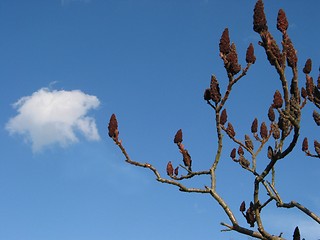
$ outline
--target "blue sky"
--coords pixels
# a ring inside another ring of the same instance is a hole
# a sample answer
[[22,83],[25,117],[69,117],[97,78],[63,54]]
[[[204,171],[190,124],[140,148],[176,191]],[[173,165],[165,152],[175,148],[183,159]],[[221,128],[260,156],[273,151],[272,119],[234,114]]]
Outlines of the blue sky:
[[[220,221],[229,222],[219,207],[209,196],[180,193],[176,188],[155,182],[152,174],[144,169],[139,169],[126,165],[120,152],[107,136],[107,124],[112,113],[116,113],[119,122],[120,136],[133,160],[153,163],[164,175],[166,163],[170,160],[177,166],[182,159],[172,139],[178,129],[183,128],[185,146],[191,154],[194,168],[200,170],[208,168],[216,150],[213,113],[203,100],[203,90],[209,86],[211,74],[215,74],[223,88],[226,77],[218,52],[219,39],[225,27],[229,28],[231,41],[236,43],[240,63],[245,64],[245,51],[250,42],[254,43],[257,60],[246,77],[237,84],[227,105],[229,118],[239,136],[249,133],[252,120],[257,116],[261,122],[267,120],[267,113],[274,91],[281,86],[273,69],[267,65],[263,49],[257,45],[259,37],[252,29],[252,17],[255,1],[171,0],[158,1],[152,0],[1,0],[0,5],[0,70],[1,88],[0,143],[1,147],[0,168],[0,240],[43,240],[162,239],[250,239],[235,233],[221,232]],[[313,77],[317,79],[320,54],[318,44],[320,40],[318,11],[320,4],[319,0],[266,2],[265,6],[269,27],[277,39],[282,39],[275,27],[278,8],[284,8],[289,21],[289,34],[298,52],[299,66],[303,66],[307,58],[313,58]],[[296,200],[320,214],[320,198],[318,190],[319,160],[307,158],[300,151],[301,139],[296,152],[278,165],[278,188],[285,201]],[[234,145],[226,138],[222,165],[218,175],[218,191],[235,210],[238,220],[245,225],[245,221],[237,209],[243,200],[250,201],[248,194],[252,189],[251,176],[234,164],[228,156]],[[290,239],[295,226],[299,225],[301,233],[307,240],[320,238],[320,227],[295,210],[278,210],[272,206],[265,211],[266,228],[275,233],[284,232],[284,236]],[[310,118],[314,108],[310,104],[304,111],[302,135],[315,139],[319,130]],[[187,184],[202,187],[209,179],[202,178]],[[304,74],[300,71],[300,86],[304,86]],[[260,168],[266,164],[267,159],[261,155]],[[51,105],[42,106],[47,100]]]

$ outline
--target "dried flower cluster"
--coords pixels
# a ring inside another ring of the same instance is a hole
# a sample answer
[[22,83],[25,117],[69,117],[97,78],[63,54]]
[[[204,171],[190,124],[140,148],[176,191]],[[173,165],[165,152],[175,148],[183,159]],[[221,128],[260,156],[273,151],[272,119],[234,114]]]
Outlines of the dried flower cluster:
[[[182,138],[182,131],[180,128],[175,135],[174,139],[174,143],[177,144],[178,147],[182,155],[183,159],[184,166],[187,167],[188,171],[192,171],[191,167],[192,163],[192,160],[190,155],[187,149],[185,149],[183,144],[182,143],[183,139]],[[178,169],[176,167],[176,173],[178,172]]]
[[277,29],[283,33],[284,34],[285,34],[287,29],[288,29],[288,23],[285,12],[284,13],[283,9],[280,9],[278,13],[277,22]]
[[254,64],[256,60],[256,58],[254,54],[254,48],[252,43],[251,42],[248,48],[247,47],[246,58],[246,62],[252,64]]
[[312,69],[312,60],[311,59],[307,59],[307,60],[303,69],[303,72],[306,74],[310,74],[310,73]]
[[283,99],[281,93],[277,90],[274,95],[273,102],[273,108],[281,108],[283,104]]
[[[246,210],[248,211],[246,211],[245,201],[243,201],[240,206],[240,210],[245,218],[247,222],[250,226],[250,227],[254,227],[254,223],[256,222],[256,219],[254,211],[254,207],[253,207],[254,205],[251,201],[250,203],[250,207]],[[245,213],[244,213],[245,211],[247,212]]]
[[219,49],[221,54],[226,55],[230,52],[230,43],[229,32],[228,28],[225,28],[222,34],[219,45]]
[[114,140],[118,141],[118,134],[119,136],[118,125],[117,120],[115,114],[112,114],[112,115],[109,122],[108,129],[109,132],[108,133],[109,137],[113,138]]
[[254,8],[254,12],[253,19],[254,17],[253,24],[253,30],[258,33],[260,33],[268,30],[266,17],[264,11],[264,4],[262,0],[258,0]]

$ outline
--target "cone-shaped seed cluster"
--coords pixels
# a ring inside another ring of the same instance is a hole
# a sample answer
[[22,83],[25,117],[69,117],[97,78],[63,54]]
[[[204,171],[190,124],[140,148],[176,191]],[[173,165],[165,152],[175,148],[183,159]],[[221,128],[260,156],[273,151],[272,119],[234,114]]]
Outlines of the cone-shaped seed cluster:
[[254,10],[253,21],[253,30],[258,33],[260,33],[268,30],[266,17],[264,11],[264,5],[262,1],[263,0],[258,0],[256,3]]
[[108,133],[109,137],[110,137],[118,141],[118,136],[119,132],[118,129],[118,125],[117,120],[115,114],[112,114],[112,115],[109,122],[108,129]]
[[225,54],[223,55],[227,55],[229,53],[230,49],[230,43],[229,32],[228,28],[225,28],[220,39],[219,47],[220,53]]
[[315,122],[319,127],[320,125],[320,115],[315,109],[313,112],[313,118]]
[[293,240],[300,240],[300,232],[298,227],[296,227],[294,231],[293,238]]
[[247,47],[246,58],[246,62],[249,63],[254,64],[256,60],[256,58],[254,54],[254,48],[252,43],[251,42],[248,48]]
[[305,74],[309,74],[311,72],[312,66],[312,61],[309,57],[309,60],[308,58],[303,69],[303,71]]
[[225,108],[221,113],[220,118],[220,124],[223,125],[227,122],[227,112]]
[[182,135],[182,131],[180,128],[175,135],[174,139],[174,143],[177,144],[182,142],[183,140]]
[[[185,149],[182,143],[183,139],[183,136],[182,131],[180,128],[175,135],[174,139],[174,143],[177,144],[178,147],[181,153],[183,158],[183,162],[186,167],[188,167],[188,170],[191,171],[192,160],[190,155],[187,149]],[[176,174],[174,175],[178,175],[178,167],[171,171]]]
[[258,128],[258,120],[256,117],[252,123],[251,127],[251,131],[252,133],[256,133]]
[[173,176],[174,172],[173,166],[171,162],[172,161],[169,161],[166,168],[167,174],[169,176]]
[[309,148],[308,143],[308,139],[305,137],[302,144],[302,151],[304,152],[308,151]]
[[277,90],[274,95],[273,102],[273,107],[276,108],[281,108],[283,104],[283,101],[281,93]]
[[277,22],[277,28],[280,32],[281,31],[284,35],[285,33],[288,28],[288,23],[285,12],[284,13],[283,9],[280,9],[278,13]]

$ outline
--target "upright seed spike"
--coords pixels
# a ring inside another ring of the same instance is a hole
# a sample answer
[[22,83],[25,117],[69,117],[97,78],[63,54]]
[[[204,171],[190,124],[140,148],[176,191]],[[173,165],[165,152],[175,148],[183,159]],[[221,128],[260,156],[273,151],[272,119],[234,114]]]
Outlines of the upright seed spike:
[[277,29],[280,31],[284,34],[285,34],[287,29],[288,29],[288,22],[286,16],[286,15],[283,9],[281,9],[278,11],[277,22]]
[[221,96],[220,89],[218,81],[214,75],[212,75],[211,78],[210,88],[211,98],[215,103],[217,103],[221,100]]
[[228,28],[225,28],[220,39],[219,48],[221,54],[225,55],[229,53],[230,49],[230,43],[229,32]]
[[264,11],[264,5],[262,0],[258,0],[255,5],[254,9],[253,22],[253,30],[258,33],[260,34],[260,33],[268,30],[266,17]]
[[293,240],[300,240],[300,232],[298,226],[297,226],[294,231],[293,238]]
[[173,168],[171,161],[169,161],[166,168],[167,174],[169,176],[173,176],[174,171]]
[[226,109],[223,109],[220,116],[220,124],[223,125],[227,122],[227,114]]
[[302,144],[302,151],[304,152],[308,151],[308,147],[309,149],[308,145],[308,141],[307,137],[305,137]]
[[179,129],[175,135],[174,139],[174,143],[177,144],[182,142],[183,141],[182,134],[182,129]]
[[244,212],[246,210],[245,201],[243,201],[240,206],[240,212]]
[[229,121],[227,127],[226,131],[229,137],[231,138],[235,137],[235,132],[233,127],[231,123]]
[[113,113],[110,118],[110,120],[108,126],[108,133],[109,137],[117,139],[119,133],[118,128],[118,123],[116,117],[115,113],[114,115]]
[[252,43],[251,42],[248,48],[247,47],[246,58],[246,62],[249,63],[254,64],[256,60],[256,58],[254,54],[254,48]]
[[273,107],[276,108],[281,108],[283,104],[283,101],[282,96],[279,90],[276,90],[275,95],[274,93],[273,103]]
[[303,71],[305,74],[309,74],[311,72],[312,68],[312,61],[309,57],[309,59],[307,59],[305,65],[303,69]]
[[268,135],[268,132],[267,127],[265,122],[263,122],[260,127],[260,136],[261,134],[262,139],[266,139]]
[[258,120],[256,117],[252,123],[251,130],[252,133],[256,133],[258,128]]

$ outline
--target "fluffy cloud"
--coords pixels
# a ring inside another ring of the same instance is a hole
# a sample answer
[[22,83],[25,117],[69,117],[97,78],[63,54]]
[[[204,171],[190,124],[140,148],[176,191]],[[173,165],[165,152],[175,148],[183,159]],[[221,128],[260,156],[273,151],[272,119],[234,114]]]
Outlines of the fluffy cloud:
[[19,134],[24,136],[26,140],[32,144],[32,148],[35,153],[47,146],[57,144],[64,147],[79,141],[75,133],[79,132],[83,134],[86,139],[91,140],[100,140],[94,118],[87,116],[89,110],[97,108],[100,103],[97,97],[86,94],[78,90],[71,91],[57,90],[51,91],[45,88],[43,88],[35,92],[30,96],[23,97],[13,105],[17,110],[18,114],[9,120],[6,127],[10,134]]

